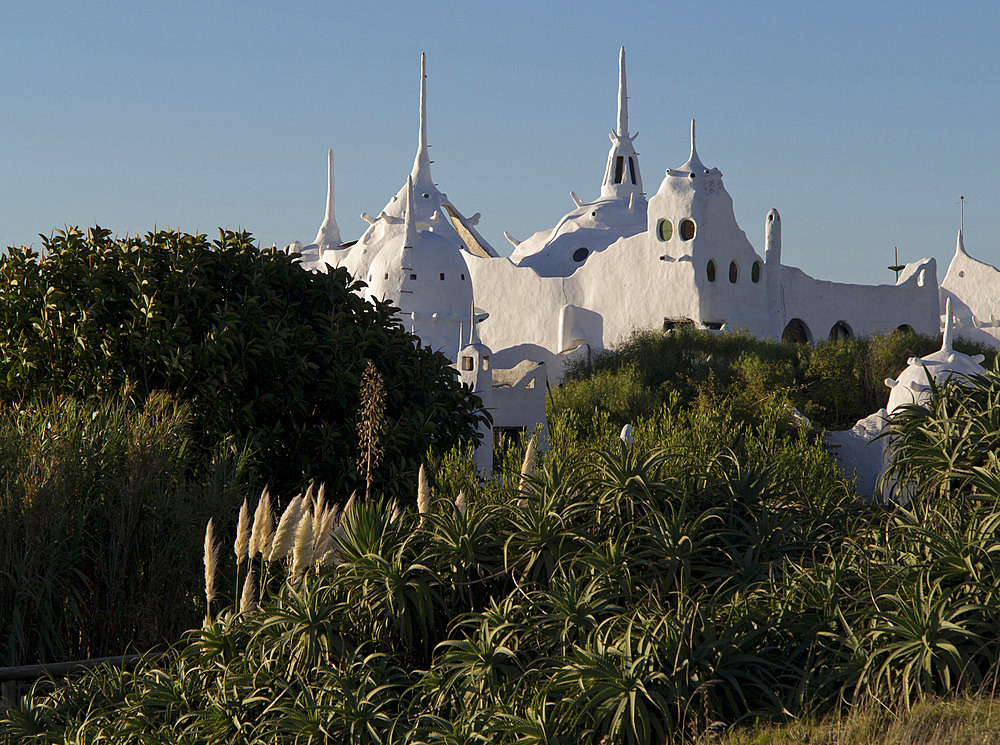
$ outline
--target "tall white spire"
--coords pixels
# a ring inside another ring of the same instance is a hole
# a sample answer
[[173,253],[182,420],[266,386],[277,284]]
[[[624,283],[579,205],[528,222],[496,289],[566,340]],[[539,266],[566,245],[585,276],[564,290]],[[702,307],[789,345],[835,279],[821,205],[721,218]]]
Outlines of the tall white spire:
[[625,50],[623,45],[620,49],[619,62],[619,84],[618,91],[617,134],[619,138],[628,137],[628,103],[625,62]]
[[946,298],[945,321],[941,352],[950,352],[953,348],[953,326],[951,308],[951,297]]
[[320,227],[314,242],[322,249],[336,249],[340,247],[342,239],[335,215],[335,193],[334,170],[334,158],[332,148],[328,152],[328,189],[325,215],[324,220]]
[[960,228],[957,235],[956,246],[956,253],[960,253],[965,254],[966,252],[964,245],[963,229]]
[[706,170],[698,155],[696,148],[696,123],[694,118],[692,118],[690,128],[690,153],[688,161],[678,170],[687,171],[694,174],[699,175]]
[[418,146],[411,175],[413,182],[419,186],[433,185],[430,170],[430,161],[428,151],[426,109],[426,77],[425,54],[421,52],[420,81]]
[[608,134],[612,144],[609,154],[601,190],[601,199],[620,199],[624,201],[630,200],[637,194],[642,197],[642,184],[639,170],[637,154],[634,149],[633,143],[637,136],[629,134],[628,113],[628,102],[625,61],[625,49],[621,46],[619,56],[619,72],[616,127]]

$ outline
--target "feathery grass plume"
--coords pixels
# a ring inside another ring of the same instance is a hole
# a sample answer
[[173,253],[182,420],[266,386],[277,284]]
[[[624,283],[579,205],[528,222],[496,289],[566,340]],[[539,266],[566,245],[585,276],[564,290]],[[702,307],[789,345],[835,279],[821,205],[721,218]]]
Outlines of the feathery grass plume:
[[460,490],[455,500],[455,506],[461,515],[465,515],[467,507],[467,500],[464,493],[464,490]]
[[285,558],[293,548],[296,532],[304,503],[303,495],[299,495],[291,500],[283,513],[278,525],[268,557],[271,562]]
[[337,514],[337,509],[334,507],[325,511],[323,518],[320,520],[318,532],[314,530],[313,541],[313,564],[318,566],[325,563],[325,556],[333,549],[333,534],[336,522]]
[[254,515],[250,540],[248,546],[248,555],[251,559],[255,557],[257,553],[262,552],[263,546],[262,542],[264,530],[264,522],[265,498],[268,492],[267,487],[265,487],[258,502]]
[[368,360],[361,380],[360,393],[361,406],[359,412],[357,426],[359,441],[359,458],[358,469],[365,479],[365,500],[370,499],[373,475],[383,457],[382,438],[384,427],[384,414],[386,395],[383,379],[372,361]]
[[417,501],[418,511],[420,515],[421,524],[426,520],[426,516],[430,511],[431,497],[430,488],[425,467],[422,463],[419,468],[418,479],[418,486]]
[[392,504],[392,510],[390,516],[390,522],[394,523],[398,521],[402,515],[402,511],[399,503],[394,497]]
[[240,611],[244,613],[257,608],[257,591],[256,570],[252,564],[244,583],[240,603]]
[[203,558],[205,574],[205,592],[207,607],[210,607],[211,602],[216,599],[216,575],[218,566],[219,554],[219,548],[214,538],[214,526],[213,520],[211,517],[207,525],[204,546],[204,556]]
[[248,504],[245,497],[240,509],[234,550],[238,564],[247,559],[249,551],[249,547],[251,536],[251,525]]
[[269,556],[273,543],[275,532],[275,524],[274,513],[270,493],[265,489],[263,498],[264,504],[262,530],[260,542],[258,549],[262,556]]
[[322,529],[324,522],[327,518],[327,513],[330,511],[325,502],[325,487],[321,486],[313,502],[313,524],[314,548],[317,541],[321,540],[322,534]]
[[295,539],[292,553],[293,557],[291,574],[297,580],[312,563],[313,559],[313,516],[308,506],[300,516],[295,533]]
[[521,470],[521,476],[519,486],[519,491],[523,496],[526,491],[527,485],[527,478],[534,470],[536,455],[536,437],[534,434],[530,439],[526,448]]

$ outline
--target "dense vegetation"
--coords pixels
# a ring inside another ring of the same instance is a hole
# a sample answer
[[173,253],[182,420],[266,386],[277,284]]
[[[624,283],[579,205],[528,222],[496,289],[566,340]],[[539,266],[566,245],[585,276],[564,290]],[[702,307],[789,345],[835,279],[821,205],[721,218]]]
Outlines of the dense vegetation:
[[234,554],[249,557],[218,581],[205,623],[163,657],[142,662],[135,671],[95,670],[53,688],[47,681],[0,722],[8,741],[241,742],[474,743],[663,742],[749,721],[820,715],[845,706],[903,710],[928,695],[973,695],[994,690],[1000,671],[1000,465],[992,451],[1000,398],[1000,369],[966,387],[943,385],[926,414],[914,410],[894,420],[895,474],[914,498],[904,506],[860,503],[819,445],[787,426],[788,405],[779,394],[761,400],[751,417],[701,393],[690,405],[634,421],[634,444],[625,447],[613,427],[582,443],[568,414],[553,418],[553,448],[535,465],[529,452],[523,468],[480,485],[457,455],[435,461],[432,490],[420,488],[417,511],[382,499],[352,500],[334,525],[323,497],[296,499],[271,539],[266,530],[238,531]]
[[[781,343],[757,339],[743,333],[717,333],[682,328],[667,332],[649,331],[638,333],[622,346],[571,367],[556,397],[557,408],[569,409],[587,418],[593,412],[606,413],[613,424],[622,425],[667,407],[686,405],[700,394],[727,400],[736,408],[751,415],[757,401],[777,393],[784,396],[819,428],[845,429],[884,406],[889,395],[884,379],[898,375],[911,356],[923,356],[940,348],[941,339],[900,332],[869,338],[826,341],[814,345]],[[958,340],[954,348],[969,354],[984,353],[989,367],[997,351]]]
[[391,316],[396,310],[386,303],[368,304],[354,291],[358,287],[342,268],[322,275],[305,270],[281,250],[258,248],[249,233],[221,231],[217,241],[167,230],[119,239],[97,226],[85,233],[73,228],[43,239],[42,251],[12,247],[0,259],[0,401],[21,404],[41,394],[66,393],[81,399],[120,395],[124,389],[138,406],[155,391],[169,392],[190,406],[192,444],[209,457],[223,444],[247,449],[262,477],[281,493],[317,477],[344,494],[360,486],[356,429],[360,382],[367,361],[372,361],[385,381],[384,466],[378,473],[380,491],[393,494],[413,478],[420,458],[430,445],[446,450],[476,430],[479,401],[458,383],[445,358],[424,347]]

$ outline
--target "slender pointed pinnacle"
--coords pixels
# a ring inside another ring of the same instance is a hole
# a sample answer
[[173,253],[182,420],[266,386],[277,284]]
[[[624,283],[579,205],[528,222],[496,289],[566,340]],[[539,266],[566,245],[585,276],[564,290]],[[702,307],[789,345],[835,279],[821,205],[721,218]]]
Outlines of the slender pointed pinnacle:
[[943,338],[941,352],[950,352],[953,348],[953,328],[951,308],[951,297],[946,298],[945,319],[945,324],[943,334]]
[[412,175],[407,178],[407,184],[405,204],[404,227],[404,248],[414,248],[417,241],[417,233],[413,211],[413,178]]
[[470,304],[470,328],[469,343],[471,346],[474,342],[475,330],[475,311],[474,302]]
[[694,118],[692,118],[690,129],[690,147],[691,151],[689,160],[693,161],[700,160],[697,155],[696,146],[696,123]]
[[333,151],[331,147],[328,151],[328,189],[325,214],[324,219],[318,232],[315,243],[319,245],[332,244],[332,248],[338,248],[341,242],[340,230],[335,217],[335,184]]
[[618,109],[617,110],[617,130],[616,134],[620,138],[628,137],[628,103],[625,60],[625,50],[623,45],[620,49],[619,64]]
[[956,253],[966,253],[964,245],[964,239],[963,230],[961,227],[957,234],[956,247]]
[[421,53],[419,112],[418,147],[412,171],[413,180],[423,186],[425,181],[432,185],[430,171],[430,161],[428,152],[426,110],[426,75],[425,54]]

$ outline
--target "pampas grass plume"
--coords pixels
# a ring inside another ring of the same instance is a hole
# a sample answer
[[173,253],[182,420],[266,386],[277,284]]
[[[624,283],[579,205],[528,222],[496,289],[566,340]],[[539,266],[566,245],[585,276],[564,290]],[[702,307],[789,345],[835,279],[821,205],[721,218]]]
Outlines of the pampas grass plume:
[[248,556],[251,536],[251,527],[248,503],[245,497],[240,509],[234,550],[238,564],[245,560]]
[[205,574],[205,594],[207,603],[210,604],[216,597],[216,588],[215,583],[219,557],[219,548],[214,539],[214,534],[213,519],[210,518],[206,529],[203,558]]
[[296,529],[293,550],[292,575],[297,578],[301,576],[307,567],[313,563],[313,516],[308,508],[302,512]]
[[455,500],[455,506],[459,513],[464,516],[466,512],[467,506],[467,500],[463,490],[460,490]]
[[256,570],[252,565],[244,583],[240,604],[240,611],[244,613],[257,608],[257,591]]
[[301,495],[294,498],[287,506],[279,522],[268,557],[269,562],[285,558],[293,548],[296,531],[302,511],[303,499]]
[[519,491],[524,494],[528,484],[527,478],[534,470],[536,454],[536,436],[533,435],[530,439],[525,452],[521,470],[521,476],[519,486]]
[[421,517],[421,523],[423,523],[430,511],[431,497],[430,488],[425,467],[422,463],[419,468],[418,479],[418,483],[417,504],[419,513]]
[[264,500],[263,523],[262,527],[261,542],[258,548],[259,552],[264,556],[268,556],[271,550],[275,533],[275,525],[274,512],[271,499],[269,492],[265,489],[263,500]]
[[266,555],[265,542],[265,534],[266,530],[265,525],[267,521],[265,514],[269,509],[269,499],[267,487],[265,487],[258,502],[254,515],[250,539],[248,547],[248,555],[251,560],[260,552]]

